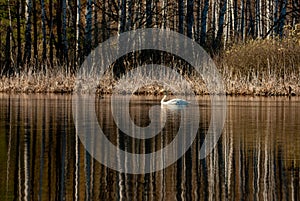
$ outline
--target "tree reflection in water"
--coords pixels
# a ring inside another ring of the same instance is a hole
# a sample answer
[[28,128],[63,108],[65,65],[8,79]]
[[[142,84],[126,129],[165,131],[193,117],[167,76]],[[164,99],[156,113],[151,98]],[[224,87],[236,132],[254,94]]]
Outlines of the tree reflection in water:
[[[163,170],[154,173],[135,175],[119,173],[102,165],[91,157],[85,150],[75,133],[75,128],[72,116],[72,97],[68,95],[12,95],[0,94],[0,130],[0,161],[0,172],[2,176],[0,192],[0,197],[6,200],[18,199],[29,200],[175,200],[222,200],[226,199],[273,200],[299,200],[300,178],[300,112],[300,103],[299,98],[258,98],[236,97],[228,98],[228,111],[226,124],[217,146],[209,156],[202,160],[198,160],[200,147],[205,136],[205,131],[209,124],[210,114],[209,101],[208,97],[200,97],[201,105],[200,109],[201,117],[200,128],[197,136],[192,146],[180,160]],[[111,116],[109,97],[95,101],[101,101],[98,111],[98,119],[100,124],[110,141],[124,150],[140,153],[150,152],[154,150],[159,150],[174,139],[178,126],[179,115],[174,110],[167,112],[168,118],[166,125],[162,133],[148,140],[132,140],[118,130]],[[137,97],[132,99],[132,119],[139,125],[148,125],[147,112],[150,106],[160,102],[158,97]],[[109,160],[118,160],[117,156],[106,154]],[[105,153],[106,147],[101,148]]]

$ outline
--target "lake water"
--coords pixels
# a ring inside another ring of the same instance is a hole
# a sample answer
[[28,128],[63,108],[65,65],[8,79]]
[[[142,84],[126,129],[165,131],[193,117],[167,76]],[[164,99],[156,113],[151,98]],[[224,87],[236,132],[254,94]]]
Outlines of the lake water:
[[[199,160],[199,151],[204,140],[210,121],[211,113],[209,97],[198,97],[200,120],[197,135],[191,146],[180,159],[163,170],[145,174],[132,174],[120,173],[101,164],[88,153],[77,135],[73,115],[71,95],[14,95],[0,94],[0,200],[172,200],[300,200],[300,98],[296,97],[289,98],[285,97],[227,97],[227,114],[224,129],[216,147],[205,159]],[[162,111],[167,119],[165,126],[160,134],[150,139],[138,140],[128,137],[118,129],[111,113],[111,103],[109,95],[102,98],[96,98],[97,121],[110,142],[123,150],[134,153],[150,153],[161,149],[171,143],[179,129],[180,120],[185,118],[179,112],[188,108],[170,108]],[[160,97],[145,96],[131,97],[130,108],[130,115],[136,125],[147,126],[150,122],[148,114],[150,107],[160,104]],[[118,160],[118,156],[110,155],[104,147],[102,153],[110,160],[114,159]],[[189,121],[185,121],[182,126],[189,129]],[[122,105],[122,95],[119,100]],[[88,123],[88,119],[81,120]]]

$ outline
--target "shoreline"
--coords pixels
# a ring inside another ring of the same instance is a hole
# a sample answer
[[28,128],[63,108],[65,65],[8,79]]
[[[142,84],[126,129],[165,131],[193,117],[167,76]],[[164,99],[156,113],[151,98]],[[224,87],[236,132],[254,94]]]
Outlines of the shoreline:
[[[234,79],[224,76],[222,72],[223,77],[223,81],[227,97],[228,96],[300,96],[300,76],[292,75],[285,80],[270,76],[270,78],[263,80],[252,79],[252,81],[247,81],[246,77],[235,77]],[[49,76],[38,74],[27,76],[16,76],[8,78],[4,77],[0,78],[0,93],[15,94],[29,94],[33,93],[37,94],[50,93],[70,94],[74,92],[76,78],[74,75],[68,76],[58,75],[60,76]],[[118,83],[116,81],[109,78],[101,80],[97,88],[96,93],[101,95],[108,94],[116,93],[119,94],[130,94],[126,89],[127,85],[121,84],[126,87],[115,90],[114,86]],[[134,95],[160,95],[163,87],[159,85],[147,85],[135,91]],[[192,84],[192,89],[196,95],[209,95],[204,82],[199,78],[194,79],[190,77],[190,81]]]

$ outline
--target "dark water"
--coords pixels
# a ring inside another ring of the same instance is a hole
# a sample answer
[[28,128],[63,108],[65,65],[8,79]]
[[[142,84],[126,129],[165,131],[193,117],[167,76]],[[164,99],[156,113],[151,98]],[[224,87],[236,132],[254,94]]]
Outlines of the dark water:
[[[189,150],[175,163],[163,170],[152,173],[138,175],[119,173],[102,165],[88,153],[75,133],[75,126],[72,113],[72,95],[12,95],[0,94],[0,200],[173,200],[300,200],[300,98],[274,98],[228,97],[227,117],[225,127],[217,146],[209,156],[202,160],[198,160],[201,145],[205,137],[205,130],[209,127],[210,115],[209,97],[199,97],[201,119],[197,136]],[[111,115],[109,96],[102,99],[97,99],[97,118],[108,139],[125,150],[133,152],[150,152],[154,150],[158,150],[170,142],[175,137],[180,117],[176,110],[170,110],[167,115],[168,119],[163,133],[148,141],[136,141],[125,137],[121,137]],[[130,105],[131,117],[137,125],[144,126],[149,125],[148,111],[151,106],[159,103],[161,97],[133,97]]]

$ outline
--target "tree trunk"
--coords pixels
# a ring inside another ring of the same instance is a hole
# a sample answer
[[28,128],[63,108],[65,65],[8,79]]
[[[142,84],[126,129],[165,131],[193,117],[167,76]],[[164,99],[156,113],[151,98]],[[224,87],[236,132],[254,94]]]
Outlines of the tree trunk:
[[138,29],[141,28],[142,23],[141,10],[141,1],[139,0],[135,0],[134,3],[134,20],[133,24],[134,22],[133,27],[134,29]]
[[20,13],[20,0],[17,0],[17,65],[16,69],[19,74],[19,69],[21,68],[22,58],[21,41],[21,30]]
[[87,55],[89,54],[91,50],[92,36],[92,1],[90,0],[87,1],[86,19],[85,38],[85,55]]
[[286,14],[287,0],[283,0],[280,12],[279,28],[279,34],[280,38],[282,38],[284,34],[284,27],[286,18]]
[[233,0],[233,5],[234,3],[233,8],[234,6],[233,17],[233,27],[234,25],[233,30],[234,30],[233,33],[235,41],[236,42],[238,42],[238,16],[239,10],[237,9],[239,9],[237,0]]
[[42,45],[43,43],[42,58],[42,62],[44,63],[46,59],[47,55],[46,56],[47,52],[47,50],[46,43],[47,45],[46,36],[47,38],[46,31],[46,23],[45,19],[46,21],[45,8],[45,4],[44,0],[41,0],[41,4],[42,18],[42,30],[43,40]]
[[[256,36],[255,35],[255,24],[253,18],[251,6],[251,0],[247,0],[247,6],[249,17],[248,33],[248,35],[250,35],[252,37]],[[248,19],[247,16],[246,19]]]
[[196,28],[195,33],[196,31],[195,36],[197,42],[200,43],[200,38],[201,22],[201,0],[198,0],[197,2],[196,17],[195,28],[196,26],[195,30]]
[[203,9],[201,15],[201,29],[200,40],[200,44],[201,46],[205,46],[206,42],[206,33],[207,17],[209,5],[209,0],[205,0]]
[[256,26],[255,31],[255,37],[260,37],[261,35],[260,29],[261,31],[260,24],[260,11],[261,13],[260,6],[260,0],[256,0],[255,5],[255,11],[256,21],[255,26],[256,24],[255,28]]
[[194,11],[193,13],[194,5],[194,0],[187,0],[187,37],[192,38],[193,38],[193,32],[194,16]]
[[179,17],[178,24],[178,32],[182,34],[184,33],[184,5],[183,0],[178,0],[178,19]]
[[61,17],[62,9],[62,1],[66,1],[64,0],[57,0],[57,4],[56,19],[57,38],[56,52],[56,56],[58,59],[61,66],[62,63],[63,54],[62,56],[63,50],[62,37],[62,21]]
[[168,0],[163,0],[162,13],[162,28],[166,29],[168,25],[167,22],[168,24],[168,17],[167,19],[168,13]]
[[220,9],[221,7],[220,11],[218,25],[218,30],[216,39],[215,50],[219,50],[221,46],[223,33],[224,21],[226,11],[227,7],[227,0],[224,0],[220,2]]
[[[99,42],[99,34],[98,19],[98,9],[99,11],[98,7],[97,2],[94,2],[95,6],[93,7],[94,19],[94,46],[92,47],[96,48],[98,46]],[[103,1],[101,2],[105,4],[105,1],[101,0]],[[102,12],[105,13],[105,10]]]
[[151,28],[152,26],[152,0],[146,0],[146,28]]
[[242,0],[241,3],[241,19],[240,28],[241,38],[244,43],[245,37],[245,31],[246,33],[245,28],[245,0]]
[[50,36],[49,51],[49,55],[50,65],[52,69],[53,67],[53,14],[52,7],[53,9],[53,4],[52,0],[49,0],[49,13],[50,29]]
[[126,0],[120,0],[119,11],[119,18],[118,33],[120,34],[124,32],[125,31],[126,19]]
[[275,0],[273,7],[274,6],[273,10],[275,11],[273,11],[274,15],[273,17],[274,21],[273,20],[274,28],[274,33],[277,35],[279,33],[278,24],[278,5],[279,7],[278,2],[278,0]]
[[[37,25],[37,13],[36,4],[36,0],[31,1],[33,2],[33,28],[34,40],[33,44],[34,48],[34,55],[35,63],[35,67],[36,68],[38,56],[38,40]],[[35,69],[33,69],[35,70],[37,69]]]
[[29,64],[31,57],[31,49],[32,45],[31,34],[31,23],[32,5],[32,1],[30,0],[26,0],[26,9],[25,18],[26,22],[25,35],[25,44],[24,59],[23,59],[26,64]]
[[12,31],[10,26],[7,26],[6,38],[5,53],[5,65],[1,75],[4,75],[9,76],[13,73],[11,65],[11,46],[10,41],[11,43],[11,37]]
[[77,5],[76,14],[77,12],[76,19],[76,38],[75,43],[76,41],[75,58],[75,63],[77,63],[76,67],[77,69],[82,62],[81,61],[81,16],[80,18],[81,10],[81,0],[77,0]]
[[66,66],[66,70],[68,70],[68,48],[67,31],[67,17],[66,13],[67,7],[67,0],[62,0],[62,31],[62,38],[63,54],[64,63]]
[[131,30],[132,26],[132,0],[125,0],[127,1],[126,4],[126,31],[127,31]]

